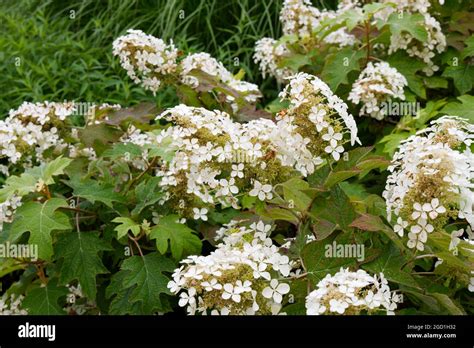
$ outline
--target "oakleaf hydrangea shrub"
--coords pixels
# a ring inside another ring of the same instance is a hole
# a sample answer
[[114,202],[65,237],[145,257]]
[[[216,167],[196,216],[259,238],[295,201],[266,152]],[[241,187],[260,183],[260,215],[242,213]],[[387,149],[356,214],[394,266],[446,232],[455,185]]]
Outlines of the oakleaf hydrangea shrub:
[[386,280],[382,272],[379,277],[367,274],[364,270],[360,270],[353,272],[343,268],[333,276],[328,275],[317,284],[317,289],[308,294],[306,301],[307,314],[313,315],[328,314],[340,314],[353,315],[365,313],[375,313],[380,312],[388,314],[394,314],[394,311],[397,307],[397,302],[401,301],[400,296],[391,291]]
[[[199,89],[200,85],[209,85],[209,77],[220,89],[216,90],[220,99],[224,98],[231,106],[235,113],[242,105],[243,101],[254,104],[261,95],[257,85],[238,79],[226,69],[223,64],[204,52],[190,54],[183,58],[177,59],[181,55],[172,42],[167,44],[162,40],[146,34],[139,30],[130,29],[126,35],[116,39],[113,44],[113,53],[120,58],[120,62],[130,78],[136,83],[151,91],[155,94],[163,85],[175,85],[179,87],[189,87],[184,90],[189,93],[189,88]],[[207,88],[201,86],[200,90]]]
[[14,106],[0,125],[1,180],[0,197],[0,275],[2,283],[0,306],[1,315],[28,314],[101,315],[114,314],[253,315],[338,315],[473,314],[472,295],[474,288],[474,186],[472,66],[474,26],[465,21],[473,7],[468,1],[340,1],[333,9],[318,7],[309,0],[285,0],[280,15],[282,37],[256,39],[254,59],[266,80],[261,91],[242,70],[232,71],[229,62],[220,61],[207,52],[185,52],[174,44],[132,28],[114,40],[110,51],[130,79],[152,97],[174,92],[179,102],[163,110],[144,102],[132,107],[75,101],[29,102]]
[[385,62],[381,62],[373,64],[370,61],[359,77],[354,83],[348,98],[355,104],[364,103],[359,113],[362,115],[367,114],[381,121],[385,116],[380,107],[382,102],[388,102],[396,98],[401,100],[405,100],[404,87],[408,84],[406,78],[395,69],[391,67]]
[[432,122],[431,126],[420,131],[403,142],[394,156],[392,163],[388,170],[392,172],[387,179],[387,186],[384,194],[387,204],[387,211],[389,219],[393,215],[396,220],[395,231],[403,238],[405,230],[408,234],[408,247],[422,251],[430,233],[440,229],[452,219],[465,221],[472,227],[474,223],[472,204],[474,197],[472,190],[472,182],[474,178],[474,158],[470,147],[474,138],[474,126],[461,119],[445,116]]
[[232,220],[229,224],[217,231],[216,236],[223,241],[217,245],[217,249],[207,256],[201,256],[193,255],[181,261],[183,266],[173,272],[173,280],[169,282],[168,286],[172,292],[180,294],[179,306],[186,307],[188,313],[193,314],[197,312],[203,314],[232,315],[277,314],[281,311],[282,297],[290,292],[290,286],[281,279],[288,276],[291,268],[288,256],[280,254],[278,248],[268,236],[272,225],[266,225],[262,222],[254,223],[249,226],[240,226]]

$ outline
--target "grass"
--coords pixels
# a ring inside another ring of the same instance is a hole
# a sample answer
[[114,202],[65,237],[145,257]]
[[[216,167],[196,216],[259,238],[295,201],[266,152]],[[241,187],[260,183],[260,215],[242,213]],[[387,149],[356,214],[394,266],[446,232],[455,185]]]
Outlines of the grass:
[[[246,73],[246,79],[260,84],[262,80],[252,60],[254,42],[264,36],[278,37],[280,33],[279,12],[282,0],[259,2],[250,0],[232,1],[213,0],[203,1],[177,0],[129,0],[117,2],[112,0],[97,1],[91,0],[73,1],[6,0],[0,3],[0,57],[2,62],[0,80],[0,116],[5,117],[9,109],[15,108],[24,101],[67,100],[119,103],[123,105],[131,105],[143,100],[155,100],[152,96],[133,85],[112,55],[111,46],[113,40],[130,28],[136,28],[167,40],[173,39],[177,46],[186,51],[205,51],[222,61],[227,68],[235,73],[242,68]],[[157,103],[163,105],[172,104],[176,101],[171,93],[165,91],[157,96]]]

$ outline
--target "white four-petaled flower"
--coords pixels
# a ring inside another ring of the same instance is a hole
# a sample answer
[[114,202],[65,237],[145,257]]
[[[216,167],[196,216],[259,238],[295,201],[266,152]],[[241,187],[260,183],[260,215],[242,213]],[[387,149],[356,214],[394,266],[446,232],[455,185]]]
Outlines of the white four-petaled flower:
[[267,199],[271,199],[273,196],[272,191],[272,186],[268,184],[261,184],[259,181],[255,180],[254,183],[254,187],[249,193],[250,196],[256,196],[262,201],[266,200]]
[[284,283],[279,283],[277,279],[272,279],[270,282],[269,286],[263,289],[262,294],[265,298],[272,299],[277,303],[281,303],[283,295],[287,294],[290,290],[290,286],[288,284]]
[[208,219],[207,215],[208,211],[208,209],[204,208],[198,209],[200,208],[193,208],[194,218],[196,220],[200,219],[204,221],[207,221]]

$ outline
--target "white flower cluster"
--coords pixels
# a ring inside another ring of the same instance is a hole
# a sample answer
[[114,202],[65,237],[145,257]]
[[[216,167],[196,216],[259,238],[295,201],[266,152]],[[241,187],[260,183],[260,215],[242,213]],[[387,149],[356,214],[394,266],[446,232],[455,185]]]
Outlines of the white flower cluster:
[[241,97],[248,103],[254,103],[262,96],[257,85],[237,79],[225,68],[223,64],[205,52],[190,54],[178,62],[178,50],[172,43],[166,44],[163,40],[138,30],[129,29],[127,34],[116,39],[113,44],[113,54],[119,56],[122,67],[126,70],[128,75],[135,83],[140,84],[155,95],[163,82],[170,83],[176,83],[180,82],[196,89],[199,85],[199,78],[193,75],[194,70],[201,71],[216,78],[218,82],[225,84],[236,92],[233,96],[231,92],[222,94],[231,105],[234,112],[240,108],[236,98]]
[[19,296],[13,295],[13,294],[9,296],[8,297],[6,293],[1,297],[0,298],[0,315],[26,315],[28,314],[26,310],[21,308],[21,305],[24,298],[24,296],[20,295]]
[[360,7],[364,6],[361,0],[340,0],[338,4],[338,11],[339,13],[343,13],[347,11],[359,11]]
[[13,195],[13,196],[6,200],[1,203],[0,204],[0,231],[4,230],[3,229],[3,224],[6,223],[11,223],[13,220],[16,209],[22,205],[21,199],[23,198],[16,195]]
[[129,135],[126,141],[164,145],[176,153],[170,161],[164,161],[157,175],[163,178],[160,183],[167,193],[159,203],[168,204],[185,216],[196,216],[194,209],[212,206],[218,204],[239,208],[239,198],[247,194],[262,200],[268,200],[273,198],[273,184],[286,181],[296,169],[305,177],[314,172],[317,166],[323,163],[325,158],[339,159],[344,149],[344,133],[350,133],[352,145],[357,139],[357,129],[354,119],[347,112],[347,106],[337,97],[333,95],[328,86],[312,75],[299,74],[292,80],[281,96],[290,100],[290,107],[286,113],[281,114],[276,122],[266,119],[257,119],[244,124],[234,122],[226,112],[214,111],[181,105],[167,110],[158,117],[174,124],[159,133],[148,133],[145,137],[139,132],[133,135],[134,141]]
[[[337,16],[347,9],[340,8],[336,11],[326,10],[321,11],[312,5],[310,0],[285,0],[280,15],[284,35],[294,35],[303,40],[301,44],[310,48],[314,48],[314,46],[319,44],[312,36],[313,31],[318,28],[323,20],[337,18]],[[264,78],[267,74],[276,77],[279,82],[284,82],[286,78],[293,73],[291,69],[287,67],[278,68],[279,61],[290,53],[288,47],[284,44],[277,44],[277,41],[271,38],[262,38],[256,42],[254,58],[255,63],[259,64],[260,69]],[[340,47],[356,45],[357,40],[355,36],[348,33],[345,28],[339,28],[323,38],[322,42]]]
[[[349,134],[351,146],[360,141],[357,136],[357,125],[352,115],[348,113],[348,107],[338,96],[334,95],[328,85],[315,76],[304,73],[299,73],[291,78],[290,82],[280,94],[280,97],[290,101],[290,107],[281,118],[280,123],[296,126],[296,130],[300,127],[304,128],[302,135],[308,137],[303,139],[310,147],[319,145],[324,152],[332,156],[336,161],[340,159],[340,155],[344,152],[344,134]],[[310,130],[308,134],[304,131]],[[317,163],[317,159],[312,160]]]
[[357,40],[355,36],[351,34],[348,34],[345,28],[341,28],[334,31],[329,34],[324,38],[324,42],[335,45],[339,47],[352,46],[356,44]]
[[390,291],[387,280],[381,272],[379,277],[370,275],[363,270],[352,272],[347,269],[341,268],[339,272],[332,276],[329,274],[317,284],[317,289],[311,292],[306,298],[306,307],[308,315],[334,315],[341,314],[352,315],[378,313],[394,314],[394,311],[397,307],[397,303],[401,302],[401,297],[394,292]]
[[283,27],[283,33],[286,35],[290,35],[294,34],[302,37],[311,36],[313,30],[319,25],[321,13],[317,8],[313,7],[310,0],[285,0],[279,17]]
[[395,98],[405,100],[404,87],[408,84],[406,78],[395,69],[385,62],[378,62],[374,64],[370,61],[352,86],[352,90],[347,98],[355,104],[363,103],[360,111],[360,115],[369,115],[377,120],[381,120],[386,116],[382,104],[390,101]]
[[[211,205],[219,203],[227,206],[232,205],[238,209],[238,195],[250,191],[252,186],[256,187],[262,183],[267,193],[262,199],[271,198],[272,186],[267,183],[273,181],[274,176],[285,174],[279,172],[281,165],[275,157],[266,162],[262,158],[271,151],[269,140],[272,132],[276,130],[275,124],[269,120],[259,120],[244,124],[235,123],[227,113],[179,105],[166,111],[158,117],[176,124],[168,128],[155,137],[155,141],[159,144],[172,142],[167,146],[177,150],[173,158],[169,163],[165,162],[157,175],[162,177],[160,185],[164,188],[167,194],[161,202],[179,200],[172,205],[185,215],[189,215],[191,209],[203,203]],[[199,203],[194,203],[197,198]]]
[[265,37],[257,41],[255,45],[255,53],[253,57],[256,64],[258,64],[263,77],[264,78],[268,75],[276,78],[280,83],[294,74],[294,73],[291,69],[286,67],[280,68],[278,66],[278,60],[288,54],[288,50],[285,45],[277,43],[277,40]]
[[126,70],[128,75],[135,83],[140,84],[146,89],[152,91],[154,95],[161,86],[161,81],[169,75],[174,73],[177,68],[177,63],[178,51],[171,41],[168,45],[162,40],[151,35],[148,35],[139,30],[129,29],[127,34],[116,39],[113,43],[113,54],[119,56],[122,67]]
[[400,13],[421,14],[424,19],[424,26],[428,35],[427,40],[421,42],[416,39],[409,33],[405,31],[400,34],[391,36],[391,40],[388,52],[389,55],[398,50],[404,50],[408,53],[410,57],[417,57],[423,60],[427,65],[423,70],[427,76],[431,76],[436,71],[440,68],[434,64],[432,60],[436,53],[442,53],[447,47],[446,38],[441,29],[440,23],[427,12],[430,6],[429,0],[399,0],[395,1],[391,0],[385,0],[383,1],[397,4],[395,8],[389,7],[378,13],[376,17],[386,20],[390,14],[396,12]]
[[432,122],[431,126],[421,131],[402,142],[388,169],[391,173],[387,179],[386,188],[382,196],[386,199],[388,219],[392,220],[392,213],[396,216],[396,224],[394,229],[402,238],[405,230],[409,231],[407,246],[422,251],[430,233],[443,227],[450,218],[457,218],[466,220],[472,227],[474,223],[473,205],[474,199],[474,156],[471,151],[470,147],[474,138],[474,126],[459,118],[450,116],[446,116]]
[[[236,79],[233,74],[224,67],[223,63],[218,61],[207,53],[202,52],[198,53],[190,54],[180,62],[181,73],[180,73],[182,82],[194,88],[199,87],[199,80],[190,73],[194,70],[202,71],[216,78],[221,82],[228,85],[231,88],[243,95],[245,100],[249,103],[255,103],[261,95],[257,85]],[[226,99],[231,103],[236,97],[229,95],[225,95]],[[234,112],[238,109],[238,105],[232,104]]]
[[416,13],[427,14],[429,9],[431,5],[429,0],[381,0],[380,3],[390,3],[396,5],[393,7],[388,7],[383,9],[383,11],[376,13],[376,17],[384,19],[387,19],[390,14],[395,13],[401,13],[405,12],[410,13]]
[[21,161],[25,162],[30,165],[34,162],[43,160],[43,153],[47,150],[52,149],[56,149],[60,151],[67,147],[66,143],[62,140],[59,134],[59,130],[63,125],[66,118],[74,113],[74,103],[35,103],[25,102],[16,110],[10,110],[9,115],[5,120],[0,121],[0,156],[6,158],[9,164],[15,164]]
[[[0,121],[0,158],[5,158],[8,165],[2,167],[2,172],[8,176],[8,166],[21,163],[23,169],[43,162],[45,157],[52,158],[65,152],[69,152],[70,157],[84,156],[90,158],[95,158],[95,151],[91,148],[87,148],[82,145],[78,144],[77,128],[73,128],[67,118],[73,115],[78,115],[78,105],[73,102],[58,103],[54,102],[33,103],[24,101],[17,110],[10,110],[9,115],[5,120]],[[82,115],[86,124],[97,124],[106,119],[107,110],[121,108],[117,105],[104,104],[97,106],[93,105],[86,115]],[[101,114],[101,119],[95,118],[95,114]]]
[[193,70],[199,70],[204,72],[210,75],[219,77],[220,80],[225,81],[230,81],[234,76],[226,69],[222,63],[218,61],[207,53],[203,52],[197,53],[189,54],[181,63],[182,68],[181,73],[181,77],[183,82],[195,88],[199,86],[199,80],[194,77],[188,74]]
[[173,280],[168,283],[168,288],[175,294],[180,294],[179,305],[187,309],[188,314],[235,315],[279,314],[282,306],[283,298],[290,290],[290,286],[281,279],[288,276],[290,271],[289,258],[279,253],[279,248],[275,246],[269,236],[271,225],[266,225],[262,222],[254,223],[248,227],[239,226],[233,221],[217,232],[217,237],[222,238],[222,242],[209,256],[191,256],[180,262],[184,265],[173,272]]
[[[303,39],[308,39],[312,37],[313,31],[319,27],[322,21],[329,19],[334,19],[347,10],[344,6],[340,6],[337,11],[327,10],[320,10],[312,5],[310,0],[285,0],[284,5],[280,13],[280,18],[283,28],[283,33],[286,35],[295,35]],[[341,47],[354,45],[357,41],[354,35],[347,33],[346,28],[341,28],[326,36],[323,40],[323,42]]]

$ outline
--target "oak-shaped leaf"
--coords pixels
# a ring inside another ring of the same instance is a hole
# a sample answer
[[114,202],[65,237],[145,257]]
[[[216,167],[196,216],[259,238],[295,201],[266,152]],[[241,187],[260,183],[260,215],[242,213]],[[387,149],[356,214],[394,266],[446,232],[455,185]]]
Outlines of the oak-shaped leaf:
[[101,183],[91,179],[81,180],[75,179],[64,182],[69,186],[73,188],[75,196],[81,197],[89,201],[94,204],[97,201],[102,203],[111,208],[113,208],[113,202],[125,202],[125,197],[117,192],[116,193],[113,186],[105,183]]
[[52,198],[43,203],[32,201],[27,202],[16,211],[15,218],[12,224],[10,232],[10,240],[16,240],[26,232],[30,232],[28,243],[38,246],[38,258],[45,260],[50,260],[53,253],[51,232],[59,230],[69,230],[71,226],[67,215],[57,210],[62,207],[68,207],[67,200],[58,198]]
[[191,254],[200,254],[202,243],[198,236],[194,232],[194,231],[185,225],[180,223],[178,215],[169,215],[160,219],[157,225],[153,227],[150,234],[151,238],[156,240],[156,245],[159,252],[163,255],[169,248],[174,259],[179,260]]
[[66,314],[63,308],[58,304],[59,298],[67,296],[68,290],[66,287],[57,285],[57,279],[51,279],[46,285],[42,284],[35,284],[27,293],[22,303],[22,307],[27,310],[29,315],[55,315]]
[[96,293],[96,276],[99,274],[105,274],[109,272],[104,265],[100,256],[101,251],[111,250],[110,246],[94,232],[76,232],[72,233],[65,233],[60,235],[55,246],[55,256],[56,260],[63,259],[60,270],[59,281],[62,285],[74,280],[78,280],[84,294],[90,299],[95,299]]
[[168,302],[163,300],[162,295],[166,294],[170,295],[167,285],[169,278],[162,272],[172,272],[176,265],[169,259],[155,252],[142,256],[133,256],[124,260],[121,266],[121,270],[114,276],[111,284],[107,290],[108,297],[114,296],[111,306],[117,311],[116,303],[113,301],[121,301],[125,298],[130,305],[135,307],[134,313],[139,308],[142,314],[149,314],[168,310]]

